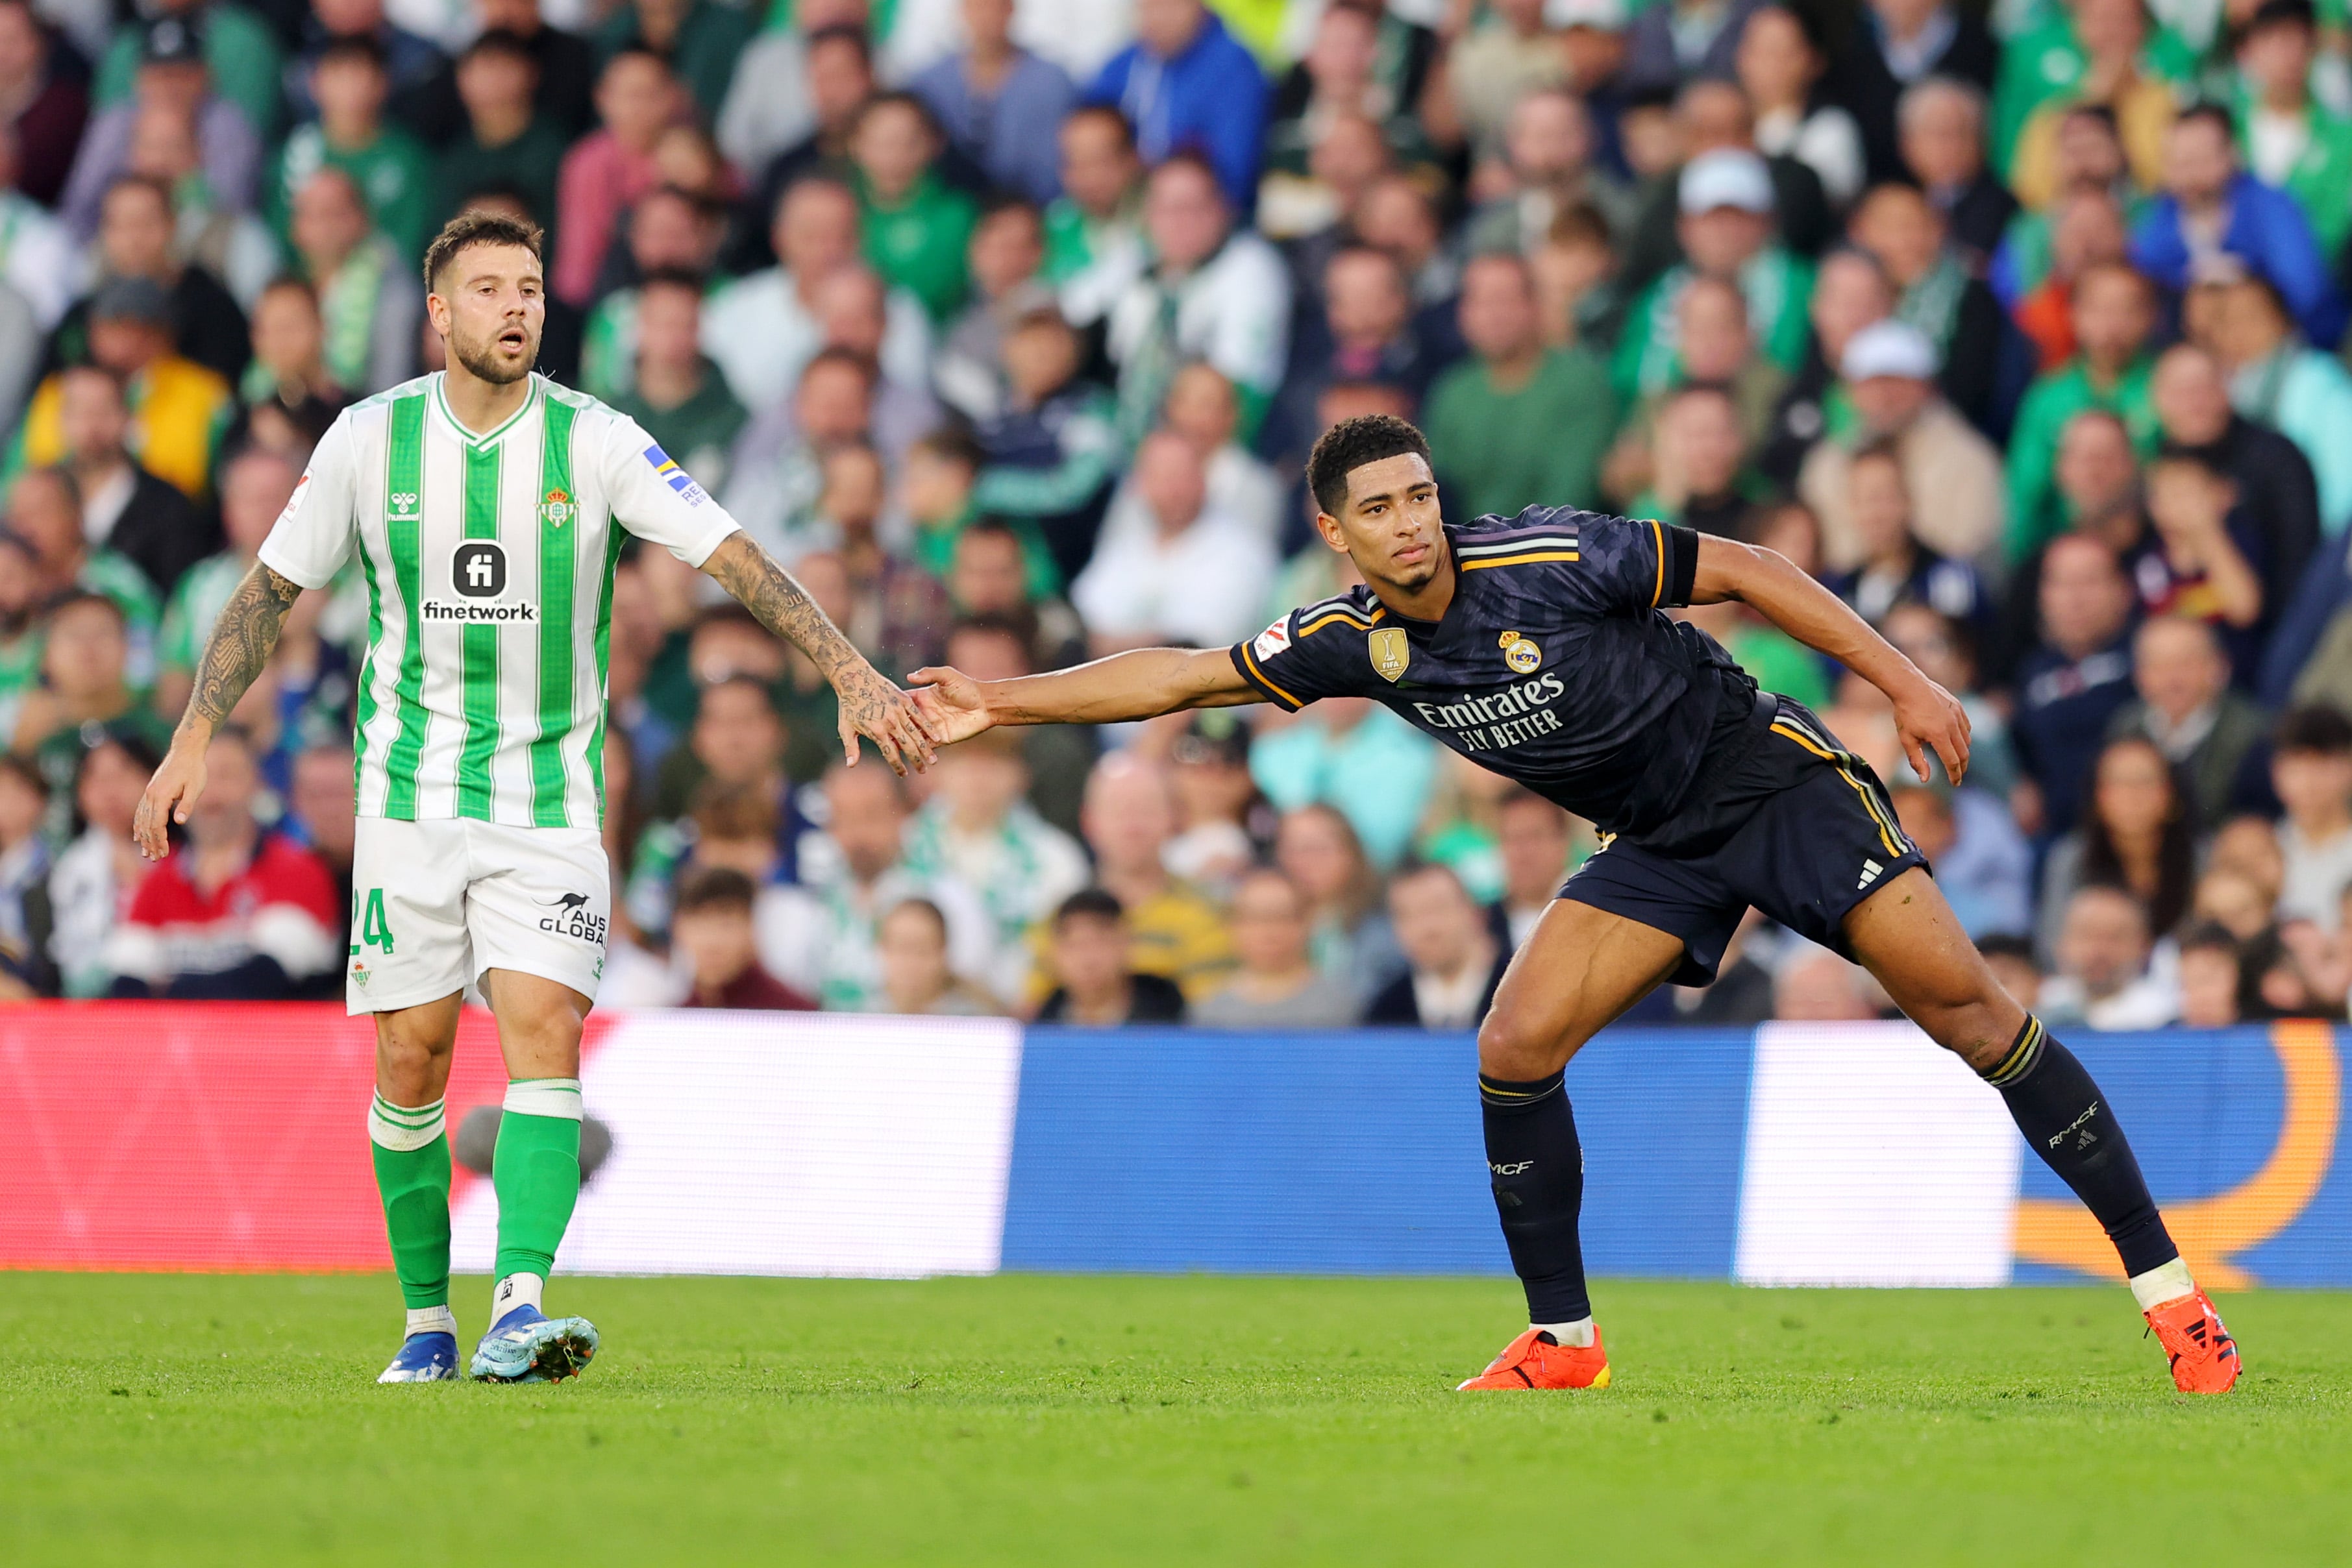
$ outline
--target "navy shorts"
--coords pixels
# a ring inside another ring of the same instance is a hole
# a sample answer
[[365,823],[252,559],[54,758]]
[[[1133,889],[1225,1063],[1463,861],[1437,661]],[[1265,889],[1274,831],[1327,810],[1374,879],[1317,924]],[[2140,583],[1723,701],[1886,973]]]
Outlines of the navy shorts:
[[1741,759],[1664,831],[1637,842],[1618,837],[1589,859],[1562,887],[1559,896],[1623,916],[1683,939],[1686,956],[1670,983],[1693,987],[1711,982],[1732,935],[1750,905],[1788,928],[1849,957],[1841,925],[1853,908],[1903,871],[1927,861],[1902,831],[1886,789],[1869,765],[1844,750],[1808,708],[1782,695],[1767,728]]

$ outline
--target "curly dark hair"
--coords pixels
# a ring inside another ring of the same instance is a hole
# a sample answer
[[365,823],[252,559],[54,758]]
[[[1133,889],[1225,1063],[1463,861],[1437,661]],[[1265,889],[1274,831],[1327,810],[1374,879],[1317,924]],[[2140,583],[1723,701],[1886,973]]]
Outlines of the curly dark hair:
[[437,279],[446,267],[464,249],[479,245],[517,246],[529,249],[534,258],[543,261],[543,233],[538,225],[485,209],[468,209],[450,220],[429,244],[423,260],[424,278],[428,291],[437,291]]
[[1348,476],[1356,468],[1393,456],[1414,453],[1429,462],[1431,449],[1423,433],[1410,422],[1388,413],[1374,413],[1344,420],[1328,429],[1316,442],[1306,463],[1306,479],[1320,510],[1336,517],[1346,506],[1349,495]]

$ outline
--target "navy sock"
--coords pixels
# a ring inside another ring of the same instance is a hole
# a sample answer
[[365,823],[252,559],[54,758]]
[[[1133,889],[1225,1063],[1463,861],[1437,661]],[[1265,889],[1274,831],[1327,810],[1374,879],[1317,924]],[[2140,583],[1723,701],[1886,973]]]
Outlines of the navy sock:
[[1514,1266],[1525,1287],[1531,1323],[1570,1322],[1591,1315],[1578,1228],[1583,1184],[1582,1153],[1561,1071],[1531,1082],[1513,1082],[1479,1075],[1486,1146],[1496,1210]]
[[2075,1056],[2030,1014],[2006,1057],[1981,1075],[2000,1091],[2013,1119],[2031,1147],[2089,1208],[2116,1247],[2127,1275],[2137,1276],[2179,1257],[2128,1143],[2104,1094]]

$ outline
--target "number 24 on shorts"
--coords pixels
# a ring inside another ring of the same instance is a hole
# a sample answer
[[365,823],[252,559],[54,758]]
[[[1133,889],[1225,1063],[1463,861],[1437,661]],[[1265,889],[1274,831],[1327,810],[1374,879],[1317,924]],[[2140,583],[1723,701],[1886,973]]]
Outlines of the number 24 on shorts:
[[386,916],[382,888],[366,889],[363,904],[358,890],[354,891],[353,924],[359,930],[360,939],[350,946],[350,955],[358,957],[365,946],[376,946],[387,957],[394,953],[394,937]]

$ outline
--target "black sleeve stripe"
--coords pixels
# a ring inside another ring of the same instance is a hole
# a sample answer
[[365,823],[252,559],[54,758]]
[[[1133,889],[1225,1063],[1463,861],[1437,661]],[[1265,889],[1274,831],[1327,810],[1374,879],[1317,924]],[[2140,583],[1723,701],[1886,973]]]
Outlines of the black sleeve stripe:
[[1259,668],[1247,643],[1232,645],[1230,654],[1237,671],[1251,688],[1286,711],[1297,712],[1307,705],[1265,676]]
[[1668,527],[1662,531],[1667,549],[1668,560],[1664,564],[1663,574],[1666,586],[1660,608],[1676,608],[1688,606],[1694,590],[1699,548],[1699,536],[1696,530],[1685,527]]

